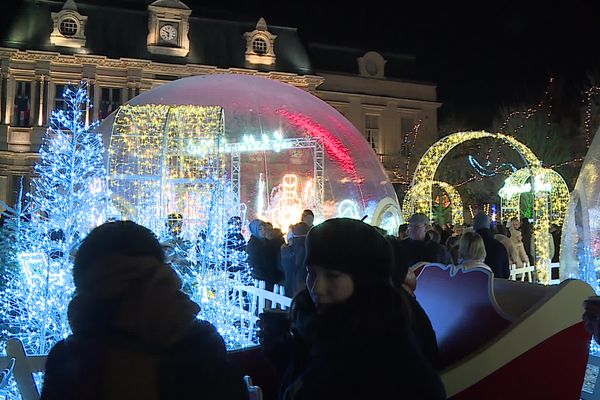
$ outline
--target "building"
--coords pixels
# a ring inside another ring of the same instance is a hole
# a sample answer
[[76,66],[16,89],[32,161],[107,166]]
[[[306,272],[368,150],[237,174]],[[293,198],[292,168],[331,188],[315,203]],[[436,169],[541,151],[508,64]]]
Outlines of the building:
[[27,185],[42,137],[53,109],[63,108],[62,92],[68,83],[86,80],[93,107],[88,108],[86,116],[89,121],[106,117],[120,105],[144,91],[167,82],[186,76],[222,73],[253,74],[279,80],[311,92],[340,111],[362,132],[382,161],[393,182],[399,183],[406,178],[406,169],[413,169],[417,161],[407,164],[407,160],[415,159],[437,138],[437,116],[436,85],[405,80],[414,64],[413,57],[303,42],[296,28],[268,25],[263,17],[253,23],[202,17],[179,0],[132,0],[124,6],[111,6],[99,1],[84,0],[78,1],[24,0],[0,44],[0,199],[12,204],[22,176]]

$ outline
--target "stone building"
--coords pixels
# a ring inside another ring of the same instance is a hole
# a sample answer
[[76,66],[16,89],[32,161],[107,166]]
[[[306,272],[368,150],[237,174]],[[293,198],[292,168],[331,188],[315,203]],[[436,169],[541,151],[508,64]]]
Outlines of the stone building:
[[88,81],[89,96],[94,106],[88,108],[86,116],[89,121],[104,118],[121,105],[141,92],[182,77],[216,73],[251,74],[279,80],[311,92],[337,109],[361,131],[383,163],[392,181],[399,184],[404,177],[408,158],[414,159],[409,168],[413,170],[420,154],[437,139],[437,109],[436,88],[434,84],[408,80],[415,63],[414,57],[313,43],[303,43],[297,28],[268,25],[264,18],[252,22],[207,18],[196,14],[180,0],[132,0],[124,6],[109,6],[100,1],[77,1],[25,0],[14,16],[5,36],[0,40],[0,199],[12,204],[21,177],[30,178],[41,139],[53,110],[63,108],[62,91],[69,82]]

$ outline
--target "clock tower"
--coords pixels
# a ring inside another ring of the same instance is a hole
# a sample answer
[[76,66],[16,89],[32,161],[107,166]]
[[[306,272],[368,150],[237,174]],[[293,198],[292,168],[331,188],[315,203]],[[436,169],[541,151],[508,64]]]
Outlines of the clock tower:
[[149,53],[156,54],[184,57],[189,53],[189,40],[188,36],[189,28],[189,18],[191,11],[189,7],[179,0],[156,0],[148,6],[149,17],[148,24],[149,31],[147,39],[147,46]]

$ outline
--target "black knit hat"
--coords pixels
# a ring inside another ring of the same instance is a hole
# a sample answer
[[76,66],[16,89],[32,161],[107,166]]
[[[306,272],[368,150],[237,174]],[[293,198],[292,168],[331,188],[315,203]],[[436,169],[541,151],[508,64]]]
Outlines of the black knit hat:
[[329,219],[314,227],[309,231],[306,241],[306,265],[317,265],[325,268],[339,270],[352,276],[354,281],[355,285],[370,284],[389,284],[392,265],[392,251],[389,243],[384,236],[373,227],[359,220],[344,218]]
[[131,221],[116,221],[105,223],[93,229],[83,241],[76,254],[73,269],[73,275],[75,286],[78,287],[81,280],[92,266],[96,262],[103,257],[112,255],[133,256],[146,256],[155,258],[159,262],[163,263],[165,259],[164,252],[154,233],[148,229]]

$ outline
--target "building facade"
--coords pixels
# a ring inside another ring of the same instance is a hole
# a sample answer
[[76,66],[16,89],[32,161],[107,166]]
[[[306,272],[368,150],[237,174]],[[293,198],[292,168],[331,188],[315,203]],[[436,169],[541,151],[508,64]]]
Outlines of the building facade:
[[88,81],[88,93],[93,105],[85,110],[88,121],[105,118],[122,104],[144,91],[179,78],[196,75],[229,73],[258,75],[284,82],[313,93],[337,109],[361,131],[383,163],[393,183],[402,183],[414,168],[420,154],[437,139],[437,103],[435,85],[402,79],[406,66],[414,65],[414,57],[386,54],[319,44],[304,44],[295,28],[268,25],[263,18],[251,23],[195,16],[190,8],[180,0],[133,0],[125,6],[107,6],[99,1],[76,1],[26,0],[15,15],[5,37],[0,40],[0,200],[13,204],[21,181],[27,186],[37,159],[37,151],[53,110],[63,108],[62,92],[70,82]]

